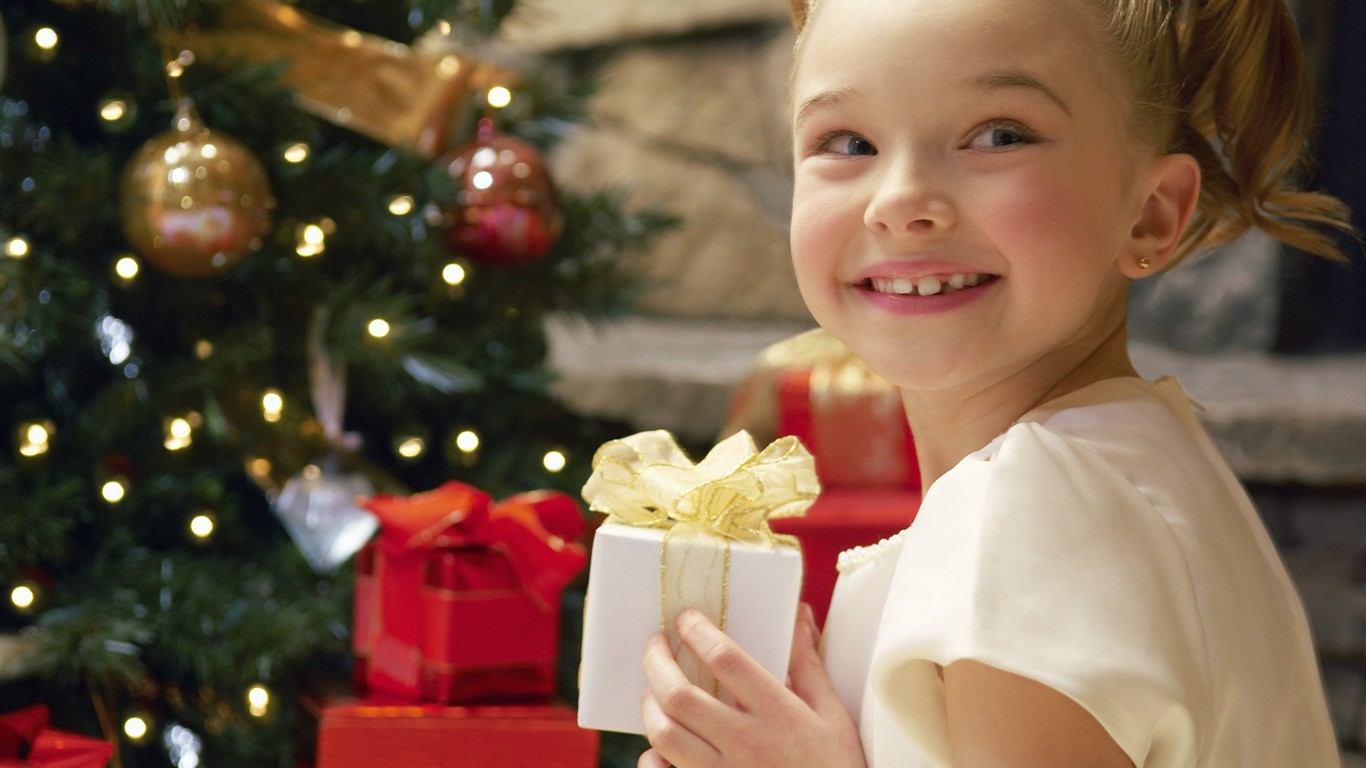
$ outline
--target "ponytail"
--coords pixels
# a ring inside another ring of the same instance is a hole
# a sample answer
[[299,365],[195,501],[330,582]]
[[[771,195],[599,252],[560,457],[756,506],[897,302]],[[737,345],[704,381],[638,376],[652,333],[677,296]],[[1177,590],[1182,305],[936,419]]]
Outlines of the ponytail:
[[1254,226],[1294,248],[1335,260],[1343,259],[1335,235],[1352,232],[1348,207],[1332,196],[1299,188],[1299,174],[1305,170],[1307,145],[1314,125],[1313,89],[1292,17],[1283,0],[1188,0],[1186,12],[1175,19],[1176,89],[1176,121],[1169,150],[1191,154],[1200,164],[1203,180],[1199,203],[1181,243],[1180,255],[1226,243]]

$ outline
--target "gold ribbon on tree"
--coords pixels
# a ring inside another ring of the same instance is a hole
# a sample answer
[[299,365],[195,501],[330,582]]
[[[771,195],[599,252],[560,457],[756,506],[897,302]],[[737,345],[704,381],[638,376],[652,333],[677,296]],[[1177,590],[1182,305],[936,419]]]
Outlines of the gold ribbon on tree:
[[447,148],[448,130],[475,106],[473,97],[496,85],[512,86],[519,79],[511,72],[494,64],[447,52],[428,52],[331,23],[273,0],[239,0],[224,5],[220,25],[167,32],[164,43],[208,58],[235,58],[250,62],[289,61],[283,80],[295,92],[302,107],[323,118],[389,146],[413,148],[429,159],[437,157]]
[[666,430],[644,432],[604,444],[593,457],[593,471],[582,492],[591,510],[608,515],[607,522],[646,528],[665,529],[660,552],[660,625],[688,679],[714,692],[717,686],[692,653],[683,646],[674,629],[676,616],[689,607],[701,610],[724,631],[728,606],[731,542],[737,542],[756,547],[799,546],[795,538],[772,532],[768,520],[802,516],[821,492],[812,457],[795,437],[780,438],[759,452],[748,432],[740,431],[716,445],[701,462],[694,464]]

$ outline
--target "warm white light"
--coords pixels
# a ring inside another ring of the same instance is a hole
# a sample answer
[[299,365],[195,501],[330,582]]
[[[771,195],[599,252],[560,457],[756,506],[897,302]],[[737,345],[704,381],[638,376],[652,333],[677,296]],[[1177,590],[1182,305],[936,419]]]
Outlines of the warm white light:
[[282,417],[282,413],[284,404],[282,394],[277,390],[271,389],[262,394],[262,405],[263,419],[268,422],[278,422]]
[[543,465],[546,470],[552,473],[557,473],[563,470],[567,464],[567,459],[564,453],[558,450],[549,450],[543,458]]
[[126,487],[123,481],[116,479],[105,482],[101,488],[101,496],[107,502],[112,504],[117,503],[123,500],[126,494]]
[[489,105],[495,108],[503,108],[509,106],[511,99],[511,93],[509,89],[503,86],[494,86],[488,91],[487,98]]
[[206,143],[201,148],[201,153],[203,157],[211,159],[216,157],[218,153],[218,149],[217,146],[211,143]]
[[467,453],[471,453],[477,450],[480,444],[480,438],[473,430],[463,430],[456,435],[455,442],[457,448],[461,451]]
[[442,269],[442,279],[449,285],[453,286],[462,284],[466,278],[467,273],[464,267],[457,263],[449,263]]
[[34,37],[34,41],[37,46],[44,50],[51,50],[57,46],[59,39],[57,32],[52,27],[41,27],[35,31]]
[[20,259],[26,257],[30,251],[30,245],[27,239],[22,236],[14,236],[5,242],[4,249],[5,254],[12,258]]
[[194,350],[196,357],[201,360],[205,360],[212,356],[214,349],[213,345],[209,340],[202,339],[196,342]]
[[124,733],[130,739],[134,741],[139,741],[147,735],[149,729],[146,721],[142,717],[134,715],[126,719],[123,726]]
[[191,534],[200,539],[206,539],[213,534],[215,526],[213,519],[209,516],[205,514],[199,514],[190,519],[189,528]]
[[20,584],[12,589],[10,595],[10,599],[13,605],[18,609],[22,611],[31,608],[36,600],[36,593],[32,587],[24,584]]
[[50,433],[45,425],[38,423],[30,423],[21,429],[21,438],[18,452],[23,456],[31,458],[44,454],[49,450]]
[[115,272],[122,280],[131,280],[136,277],[140,270],[140,266],[137,260],[130,256],[123,256],[118,259],[113,267]]
[[269,691],[263,686],[258,684],[251,687],[247,693],[247,701],[250,714],[255,717],[264,717],[268,712],[270,697]]
[[127,113],[128,107],[127,103],[120,99],[110,99],[102,104],[99,110],[100,117],[107,122],[115,122],[121,120]]
[[367,327],[369,334],[376,338],[382,338],[386,336],[390,333],[391,327],[389,323],[382,319],[377,318],[370,321]]
[[254,477],[260,479],[268,478],[272,470],[271,462],[267,459],[258,457],[249,460],[246,464],[248,473]]
[[388,208],[389,212],[396,216],[402,216],[412,212],[414,205],[414,199],[408,195],[402,195],[394,197],[389,203]]
[[425,449],[425,441],[420,437],[415,436],[407,438],[400,442],[397,448],[397,452],[401,457],[411,459],[419,457]]
[[164,446],[167,450],[176,451],[189,447],[192,442],[192,427],[189,421],[183,418],[175,418],[168,422]]
[[487,171],[478,171],[471,179],[471,183],[476,189],[485,190],[490,188],[493,183],[493,177],[491,173]]
[[301,142],[297,142],[287,145],[283,151],[283,158],[288,162],[292,164],[302,163],[308,158],[310,151],[308,144]]

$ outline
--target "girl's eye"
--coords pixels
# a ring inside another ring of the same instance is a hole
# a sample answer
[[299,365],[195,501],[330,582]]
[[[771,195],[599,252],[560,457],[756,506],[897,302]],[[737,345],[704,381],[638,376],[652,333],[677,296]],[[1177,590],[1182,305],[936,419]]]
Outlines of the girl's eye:
[[981,128],[972,138],[969,144],[972,149],[995,150],[1023,144],[1031,144],[1037,142],[1037,137],[1027,127],[1012,121],[994,121]]
[[845,132],[839,132],[820,138],[814,150],[818,153],[830,152],[837,155],[856,156],[877,155],[877,150],[868,140],[856,134]]

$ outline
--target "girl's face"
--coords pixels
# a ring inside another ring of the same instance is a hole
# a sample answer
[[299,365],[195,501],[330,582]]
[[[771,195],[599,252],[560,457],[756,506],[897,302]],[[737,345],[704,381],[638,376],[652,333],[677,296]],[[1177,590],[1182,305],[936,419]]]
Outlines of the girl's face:
[[1125,133],[1120,81],[1082,4],[1066,0],[820,0],[799,55],[793,82],[795,185],[791,243],[799,287],[814,317],[886,378],[909,390],[986,389],[1025,375],[1062,375],[1123,324],[1127,284],[1119,262],[1144,202],[1135,182],[1146,156]]

